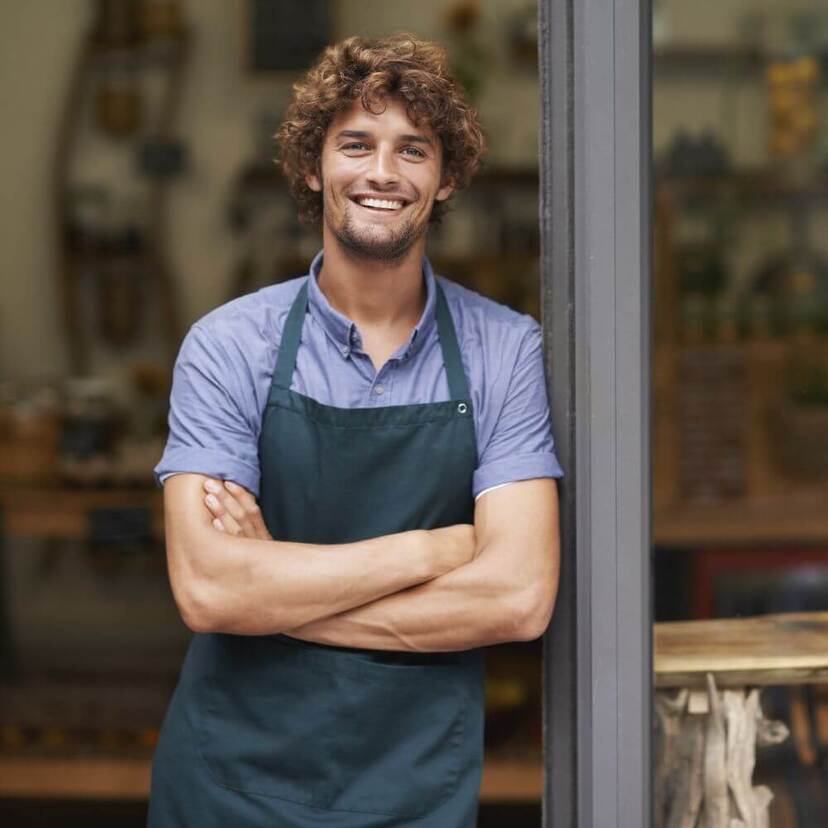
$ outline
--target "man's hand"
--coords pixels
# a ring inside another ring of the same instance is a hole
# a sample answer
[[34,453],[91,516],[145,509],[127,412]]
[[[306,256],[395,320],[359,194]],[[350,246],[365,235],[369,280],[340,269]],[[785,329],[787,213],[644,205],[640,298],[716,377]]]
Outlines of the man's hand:
[[218,530],[237,536],[265,540],[273,540],[264,522],[261,511],[255,498],[247,489],[232,481],[223,481],[207,477],[204,482],[205,503],[213,518],[213,526]]

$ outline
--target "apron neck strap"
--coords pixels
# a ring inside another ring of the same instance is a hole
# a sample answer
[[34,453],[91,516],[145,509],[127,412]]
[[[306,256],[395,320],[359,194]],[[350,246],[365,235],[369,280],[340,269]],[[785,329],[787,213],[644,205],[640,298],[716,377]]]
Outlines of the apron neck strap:
[[463,365],[455,328],[443,289],[435,277],[436,297],[436,316],[438,332],[451,399],[456,400],[470,400],[468,385]]
[[277,361],[273,379],[273,385],[289,391],[294,371],[307,305],[308,284],[306,280],[300,289],[292,305],[286,320],[281,339]]
[[[462,364],[461,354],[454,325],[442,287],[435,279],[436,297],[436,319],[440,344],[451,398],[457,400],[466,400],[470,399],[466,376]],[[304,319],[307,308],[308,281],[306,281],[299,290],[288,314],[283,331],[273,381],[274,385],[285,390],[289,390],[294,372]]]

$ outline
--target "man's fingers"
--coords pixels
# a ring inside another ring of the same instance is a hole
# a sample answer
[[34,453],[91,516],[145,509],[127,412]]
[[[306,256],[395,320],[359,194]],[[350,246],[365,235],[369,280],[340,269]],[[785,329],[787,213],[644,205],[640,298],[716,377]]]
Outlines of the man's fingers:
[[253,494],[243,487],[233,481],[227,480],[223,482],[225,487],[235,498],[245,513],[245,518],[249,523],[255,533],[255,537],[270,540],[271,536],[266,526],[259,506]]
[[220,519],[226,531],[252,538],[271,539],[263,520],[257,502],[251,493],[243,487],[231,481],[224,481],[207,478],[204,483],[204,488],[208,493],[205,498],[205,503],[212,514]]
[[204,482],[204,487],[207,492],[204,501],[208,509],[214,517],[221,521],[224,531],[234,535],[246,535],[243,524],[238,515],[239,509],[233,498],[224,488],[221,482],[209,478]]
[[[209,478],[205,483],[205,488],[221,506],[223,510],[222,514],[215,513],[215,508],[211,509],[219,518],[225,513],[232,515],[239,524],[244,526],[247,521],[247,514],[244,508],[229,491],[224,485],[222,481],[215,481]],[[206,500],[210,499],[208,494]]]
[[209,510],[214,516],[212,523],[213,527],[226,533],[238,536],[245,535],[242,528],[229,512],[226,511],[216,497],[212,495],[207,495],[205,502]]

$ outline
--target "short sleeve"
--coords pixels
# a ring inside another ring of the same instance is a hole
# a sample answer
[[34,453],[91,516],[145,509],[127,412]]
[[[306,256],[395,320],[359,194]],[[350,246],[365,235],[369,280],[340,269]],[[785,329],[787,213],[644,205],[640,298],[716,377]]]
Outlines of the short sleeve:
[[486,445],[481,447],[478,466],[474,474],[473,491],[475,497],[487,489],[507,483],[541,477],[562,477],[564,473],[557,459],[552,431],[543,357],[542,336],[540,326],[534,321],[520,342],[504,401],[493,431]]
[[156,483],[160,486],[169,475],[184,472],[199,473],[222,479],[231,479],[258,495],[259,489],[258,436],[250,410],[253,398],[252,389],[241,389],[238,377],[250,375],[233,361],[217,336],[197,323],[190,328],[181,346],[174,368],[168,420],[169,434],[163,455],[154,469]]

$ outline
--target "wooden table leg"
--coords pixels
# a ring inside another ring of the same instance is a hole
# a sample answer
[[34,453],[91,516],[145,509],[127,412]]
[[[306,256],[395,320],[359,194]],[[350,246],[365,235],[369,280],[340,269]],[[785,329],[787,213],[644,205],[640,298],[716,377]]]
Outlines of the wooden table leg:
[[707,673],[707,690],[685,688],[677,691],[660,690],[656,694],[656,754],[654,808],[654,828],[769,828],[768,816],[772,793],[766,786],[752,786],[757,744],[776,744],[787,738],[788,730],[784,723],[766,720],[761,712],[758,688],[717,690],[712,673]]

